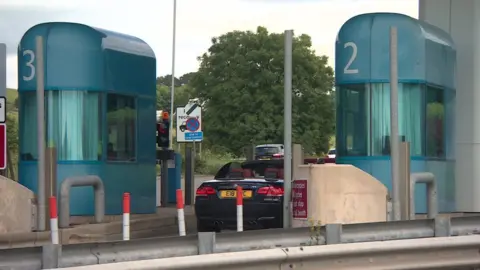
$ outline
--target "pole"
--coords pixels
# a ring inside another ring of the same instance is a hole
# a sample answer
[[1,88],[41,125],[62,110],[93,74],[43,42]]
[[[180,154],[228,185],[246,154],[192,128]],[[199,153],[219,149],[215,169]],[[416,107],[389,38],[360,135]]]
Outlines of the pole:
[[286,30],[285,35],[284,78],[284,192],[285,190],[284,197],[283,222],[284,228],[290,228],[291,191],[292,169],[292,52],[293,34],[293,30]]
[[178,223],[179,236],[185,236],[186,234],[185,218],[184,213],[184,202],[181,189],[177,189],[176,192],[177,215]]
[[123,195],[123,221],[122,232],[123,240],[130,240],[130,205],[131,207],[130,193],[125,192]]
[[57,203],[56,196],[51,196],[49,199],[50,217],[50,221],[51,239],[51,243],[58,246],[59,242],[58,221],[58,216]]
[[390,112],[391,130],[390,134],[391,162],[392,193],[393,215],[395,221],[401,220],[401,208],[400,204],[401,188],[400,170],[399,166],[400,158],[399,154],[400,149],[399,140],[398,113],[398,70],[397,47],[397,27],[390,27],[390,87],[391,91],[390,96]]
[[164,158],[161,162],[161,177],[160,182],[161,180],[160,187],[161,185],[160,192],[161,190],[160,201],[160,206],[162,207],[166,207],[169,201],[168,178],[168,160]]
[[243,230],[243,189],[241,186],[237,186],[236,189],[236,204],[237,224],[237,232],[242,232]]
[[169,148],[172,148],[173,140],[173,131],[172,133],[173,127],[174,103],[175,81],[175,66],[176,44],[176,13],[177,1],[173,0],[173,26],[172,47],[172,51],[171,80],[171,84],[170,117],[170,123],[169,144]]
[[37,127],[38,161],[37,167],[38,175],[38,187],[37,191],[38,205],[38,231],[45,231],[46,221],[45,177],[45,135],[44,118],[45,120],[44,111],[45,113],[44,106],[44,61],[43,38],[40,36],[36,36],[36,69],[37,73],[36,78],[37,88],[36,92],[37,96]]

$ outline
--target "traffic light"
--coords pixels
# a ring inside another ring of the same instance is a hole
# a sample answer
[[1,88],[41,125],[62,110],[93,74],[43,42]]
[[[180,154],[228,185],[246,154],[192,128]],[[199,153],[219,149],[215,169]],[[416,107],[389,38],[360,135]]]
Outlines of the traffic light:
[[170,140],[169,142],[170,134],[170,123],[169,116],[168,112],[163,112],[162,115],[162,119],[156,124],[157,126],[157,143],[158,147],[165,148],[169,148]]

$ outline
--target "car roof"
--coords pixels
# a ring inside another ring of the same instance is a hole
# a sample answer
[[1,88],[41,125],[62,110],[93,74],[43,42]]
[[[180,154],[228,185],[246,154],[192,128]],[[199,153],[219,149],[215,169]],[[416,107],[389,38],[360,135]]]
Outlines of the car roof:
[[263,144],[261,145],[257,145],[256,148],[261,147],[280,147],[284,145],[282,144]]

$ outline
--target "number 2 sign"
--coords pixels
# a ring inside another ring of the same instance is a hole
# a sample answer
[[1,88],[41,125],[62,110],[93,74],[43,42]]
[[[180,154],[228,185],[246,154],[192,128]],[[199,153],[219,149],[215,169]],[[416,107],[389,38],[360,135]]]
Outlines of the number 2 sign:
[[352,69],[351,66],[354,62],[356,60],[357,54],[358,48],[357,50],[357,45],[353,42],[346,42],[344,45],[344,49],[351,48],[351,55],[349,59],[344,68],[343,73],[346,74],[358,74],[360,70],[356,69]]

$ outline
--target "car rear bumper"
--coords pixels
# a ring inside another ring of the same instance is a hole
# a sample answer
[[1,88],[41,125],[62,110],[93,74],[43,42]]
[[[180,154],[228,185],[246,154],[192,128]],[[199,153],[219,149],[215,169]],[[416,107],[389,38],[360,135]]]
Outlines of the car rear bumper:
[[[202,226],[211,227],[217,229],[236,229],[237,225],[236,210],[236,205],[234,201],[220,201],[214,204],[210,201],[197,201],[195,205],[195,211],[198,222],[202,224]],[[243,225],[244,229],[279,228],[283,226],[283,208],[281,200],[276,202],[253,202],[245,203],[243,207]]]

